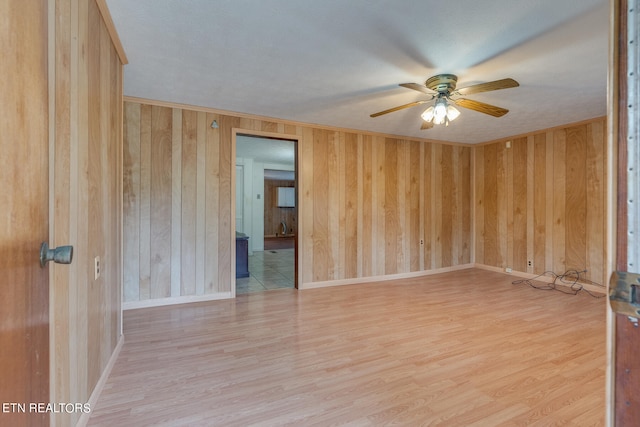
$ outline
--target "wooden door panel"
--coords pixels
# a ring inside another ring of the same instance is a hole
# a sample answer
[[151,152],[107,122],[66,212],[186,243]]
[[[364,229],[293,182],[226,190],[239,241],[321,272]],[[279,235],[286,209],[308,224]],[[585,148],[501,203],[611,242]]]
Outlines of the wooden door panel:
[[616,353],[616,369],[615,380],[616,384],[615,399],[615,425],[619,427],[626,426],[637,426],[640,419],[640,407],[638,404],[637,392],[640,384],[640,359],[638,356],[638,349],[640,341],[640,328],[636,322],[630,321],[626,315],[616,314],[616,335],[615,339]]
[[[617,159],[619,166],[617,172],[616,270],[623,272],[640,273],[637,260],[640,242],[635,234],[629,231],[637,226],[640,212],[635,203],[628,203],[629,200],[637,199],[640,184],[635,165],[639,153],[635,136],[640,135],[637,108],[628,109],[638,102],[637,94],[629,91],[629,87],[638,84],[638,72],[637,56],[640,52],[637,43],[633,44],[628,41],[629,26],[633,26],[632,31],[637,35],[637,17],[631,16],[635,13],[626,0],[617,0],[612,2],[612,11],[615,21],[613,30],[614,46],[614,69],[612,73],[614,81],[611,119],[615,136],[612,142],[617,146]],[[615,321],[613,370],[612,375],[614,381],[613,396],[613,422],[616,427],[637,426],[640,418],[640,330],[637,319],[624,314],[615,314]],[[628,139],[634,139],[633,146],[627,144]]]
[[49,398],[49,359],[48,268],[41,268],[38,257],[40,244],[48,239],[48,186],[47,1],[4,0],[0,4],[0,49],[2,56],[0,63],[0,130],[0,382],[0,426],[48,426],[49,414],[30,411],[32,403],[47,403]]

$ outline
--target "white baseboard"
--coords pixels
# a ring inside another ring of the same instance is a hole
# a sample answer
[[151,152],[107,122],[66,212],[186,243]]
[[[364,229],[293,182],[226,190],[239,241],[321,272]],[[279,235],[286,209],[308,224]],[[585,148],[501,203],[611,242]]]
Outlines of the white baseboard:
[[[106,383],[119,354],[124,343],[124,335],[121,335],[115,348],[104,370],[87,402],[92,410],[96,405],[102,391]],[[90,419],[91,412],[83,413],[76,425],[76,427],[85,427]]]
[[431,275],[468,269],[474,266],[471,264],[464,264],[455,266],[439,268],[430,270],[419,271],[386,275],[366,277],[347,279],[342,279],[326,281],[305,283],[299,285],[299,289],[308,289],[358,284],[393,280],[414,278]]
[[170,305],[209,301],[234,298],[231,292],[219,292],[219,293],[194,296],[184,296],[153,299],[138,301],[133,301],[123,302],[122,307],[123,310],[154,307]]

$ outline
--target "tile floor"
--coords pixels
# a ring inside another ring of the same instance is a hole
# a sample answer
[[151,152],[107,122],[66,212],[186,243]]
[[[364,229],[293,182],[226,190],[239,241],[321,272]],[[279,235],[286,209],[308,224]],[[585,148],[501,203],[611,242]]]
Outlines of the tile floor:
[[249,278],[236,278],[236,294],[242,294],[254,292],[260,292],[273,289],[286,288],[294,288],[294,249],[278,249],[276,250],[254,251],[248,260],[250,276]]

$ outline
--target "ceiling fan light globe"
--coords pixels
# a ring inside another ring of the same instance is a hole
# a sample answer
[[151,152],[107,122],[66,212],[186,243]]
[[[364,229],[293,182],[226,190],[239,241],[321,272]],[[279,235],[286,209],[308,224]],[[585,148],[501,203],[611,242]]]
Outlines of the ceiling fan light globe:
[[453,121],[454,120],[460,115],[460,111],[451,105],[448,105],[447,108],[447,113],[446,115],[449,121]]
[[424,121],[430,122],[433,120],[434,116],[434,108],[435,107],[431,106],[423,112],[421,116]]
[[447,114],[447,105],[445,101],[442,101],[438,100],[435,105],[434,108],[434,121],[436,120],[441,123],[442,123]]

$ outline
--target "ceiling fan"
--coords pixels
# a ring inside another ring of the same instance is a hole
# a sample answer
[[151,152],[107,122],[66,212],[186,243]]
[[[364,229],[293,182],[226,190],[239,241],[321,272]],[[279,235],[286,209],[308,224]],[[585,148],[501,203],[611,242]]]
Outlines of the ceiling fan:
[[430,129],[436,124],[445,124],[447,127],[449,123],[461,114],[452,104],[496,117],[500,117],[506,114],[510,110],[473,100],[457,97],[477,93],[517,87],[519,83],[513,79],[509,78],[474,85],[456,89],[457,76],[452,74],[438,74],[427,79],[424,85],[415,83],[402,83],[400,86],[430,95],[431,99],[412,102],[372,114],[369,117],[376,117],[393,112],[430,102],[435,99],[435,103],[422,113],[423,122],[421,129]]

